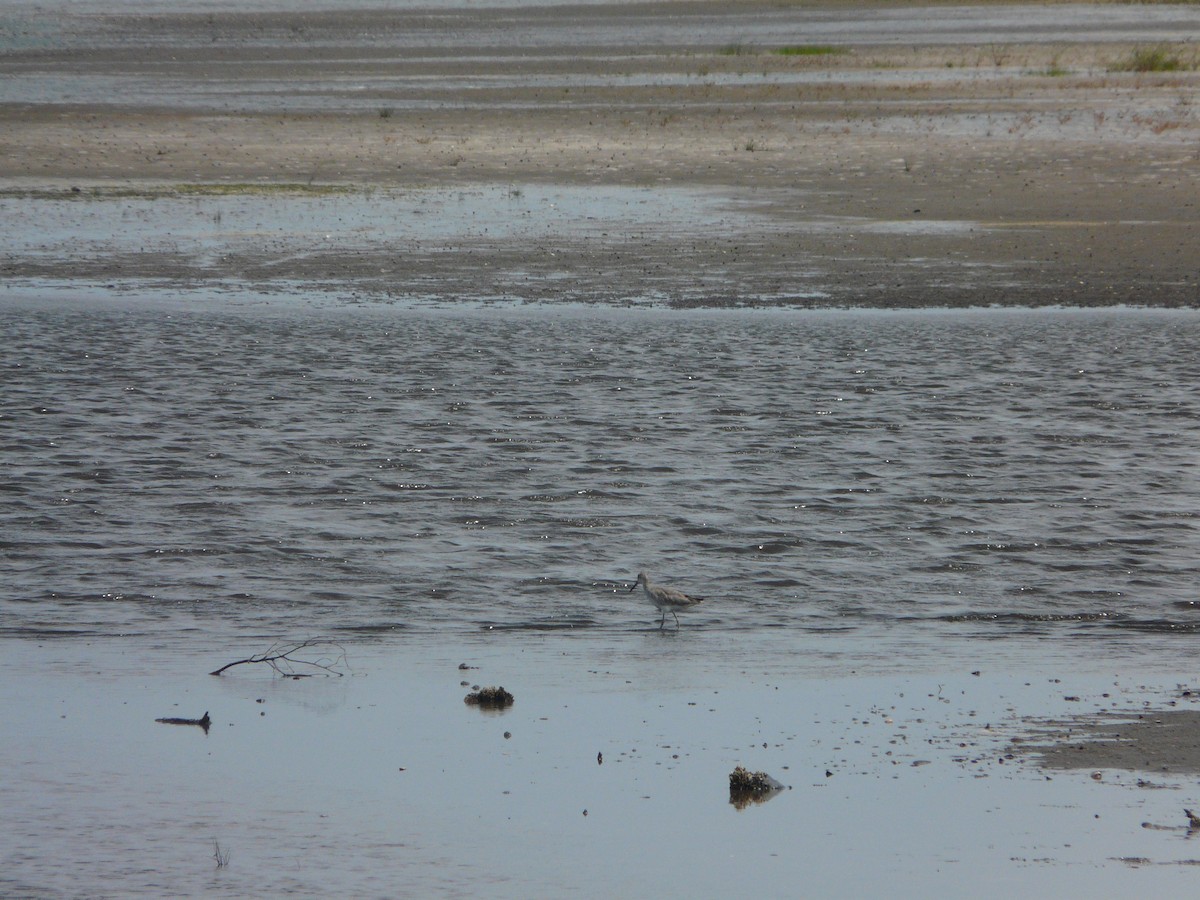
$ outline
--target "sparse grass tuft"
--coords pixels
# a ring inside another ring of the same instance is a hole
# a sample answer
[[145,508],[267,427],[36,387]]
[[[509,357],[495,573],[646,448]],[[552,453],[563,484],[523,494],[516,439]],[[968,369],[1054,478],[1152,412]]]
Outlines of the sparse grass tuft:
[[1071,74],[1070,70],[1062,67],[1056,64],[1052,64],[1046,68],[1034,71],[1029,74],[1040,76],[1051,77],[1063,77]]
[[1109,67],[1110,71],[1119,72],[1134,72],[1145,73],[1178,71],[1184,67],[1183,62],[1165,47],[1160,45],[1155,47],[1146,47],[1134,49],[1126,59],[1116,63]]

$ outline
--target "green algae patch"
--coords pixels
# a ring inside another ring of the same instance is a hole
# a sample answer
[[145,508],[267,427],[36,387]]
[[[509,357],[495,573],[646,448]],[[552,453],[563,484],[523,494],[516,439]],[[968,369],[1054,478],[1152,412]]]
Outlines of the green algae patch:
[[818,56],[842,55],[850,53],[849,48],[830,45],[794,45],[776,48],[771,51],[774,55],[807,57]]

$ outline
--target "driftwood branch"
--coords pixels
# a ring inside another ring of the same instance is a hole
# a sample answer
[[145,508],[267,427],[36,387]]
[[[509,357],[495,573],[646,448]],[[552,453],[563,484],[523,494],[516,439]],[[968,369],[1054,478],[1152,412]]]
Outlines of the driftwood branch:
[[207,734],[211,726],[211,719],[207,710],[203,716],[197,719],[176,717],[169,717],[157,718],[155,721],[163,724],[200,727]]
[[[339,670],[347,666],[346,651],[341,645],[324,639],[311,639],[303,641],[290,643],[276,643],[262,653],[229,663],[209,673],[218,677],[227,670],[239,665],[260,663],[267,665],[278,674],[291,678],[310,677],[321,673],[340,676],[345,673]],[[315,659],[297,656],[303,651],[314,651],[318,654]]]

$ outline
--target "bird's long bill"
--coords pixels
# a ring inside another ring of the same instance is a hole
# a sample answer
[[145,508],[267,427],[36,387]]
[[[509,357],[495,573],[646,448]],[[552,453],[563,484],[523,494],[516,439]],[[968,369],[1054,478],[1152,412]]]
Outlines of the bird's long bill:
[[637,587],[638,586],[638,582],[634,582],[636,583],[629,589],[629,593],[630,592],[634,591]]

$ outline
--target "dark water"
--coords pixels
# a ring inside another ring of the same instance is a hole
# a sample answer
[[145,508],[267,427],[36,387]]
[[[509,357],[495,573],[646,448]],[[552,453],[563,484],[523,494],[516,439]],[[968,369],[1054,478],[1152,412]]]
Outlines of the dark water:
[[194,310],[158,302],[6,302],[0,313],[6,355],[0,373],[0,546],[3,552],[0,634],[35,637],[140,634],[165,643],[202,632],[253,635],[477,632],[488,629],[622,636],[657,625],[653,611],[623,591],[640,568],[710,599],[685,622],[710,633],[770,636],[781,654],[814,633],[862,637],[864,659],[894,641],[936,652],[946,641],[1081,644],[1080,653],[1187,655],[1199,625],[1200,319],[1195,314],[1141,311],[745,312],[352,309],[210,304]]

